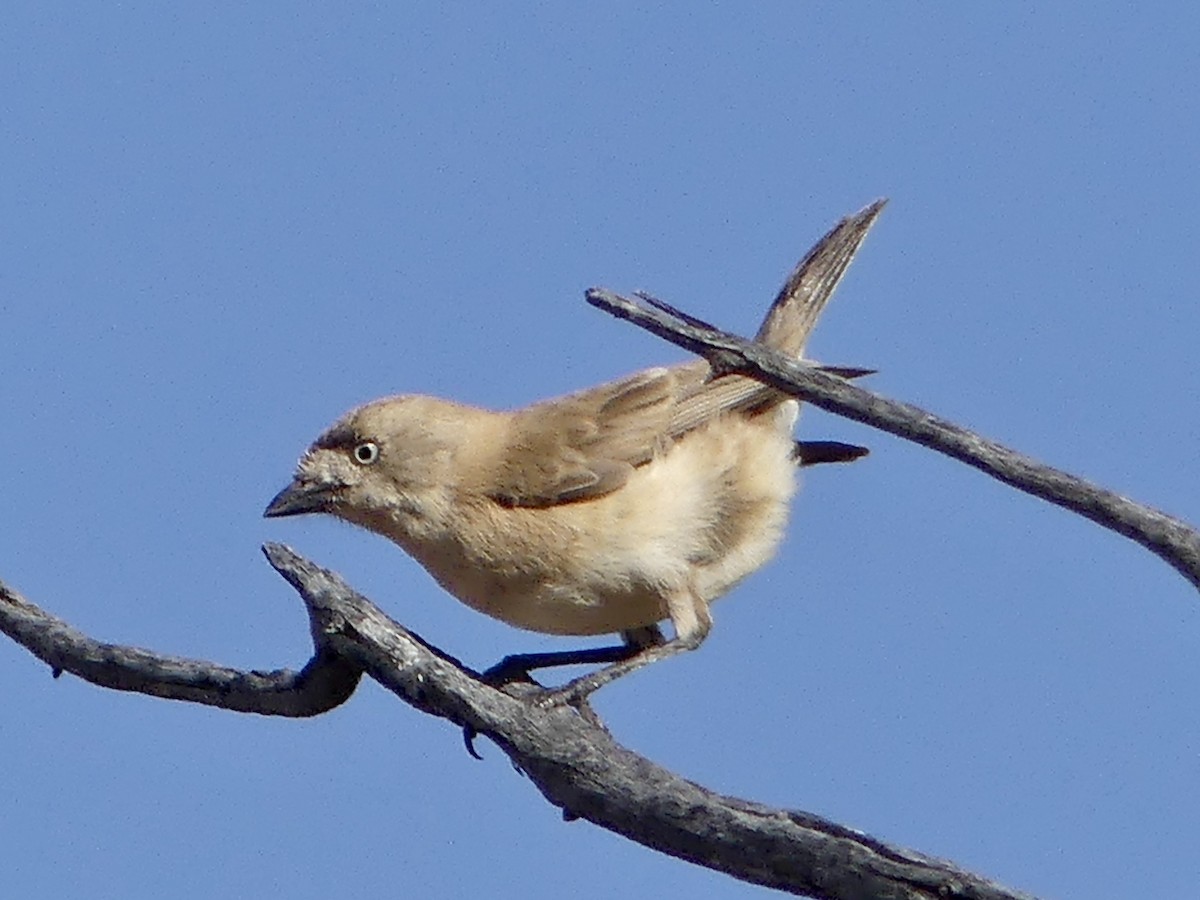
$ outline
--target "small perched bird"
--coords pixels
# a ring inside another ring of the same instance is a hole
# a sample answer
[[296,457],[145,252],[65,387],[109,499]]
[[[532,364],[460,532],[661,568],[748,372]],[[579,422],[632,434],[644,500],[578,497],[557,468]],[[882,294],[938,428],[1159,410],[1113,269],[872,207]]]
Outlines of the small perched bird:
[[[699,645],[711,629],[710,603],[769,560],[782,538],[799,462],[852,460],[866,450],[833,442],[795,443],[792,436],[799,403],[756,381],[737,375],[714,375],[704,360],[644,371],[589,389],[506,413],[425,396],[401,395],[372,401],[347,413],[316,439],[300,460],[292,482],[269,503],[265,517],[327,513],[391,539],[421,564],[446,590],[473,609],[520,628],[556,635],[621,634],[622,648],[509,657],[506,672],[586,659],[614,664],[566,685],[574,700],[636,667]],[[798,358],[814,323],[879,208],[874,206],[840,224],[805,258],[778,295],[757,335],[758,342]],[[670,619],[675,637],[665,643],[657,623]],[[849,237],[837,230],[858,227]]]

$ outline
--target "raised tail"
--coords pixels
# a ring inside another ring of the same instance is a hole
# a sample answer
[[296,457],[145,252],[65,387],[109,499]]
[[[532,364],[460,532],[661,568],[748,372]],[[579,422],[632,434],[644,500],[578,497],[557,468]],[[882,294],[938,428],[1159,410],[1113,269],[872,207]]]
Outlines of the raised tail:
[[842,220],[825,235],[796,266],[774,300],[756,336],[756,341],[793,356],[800,357],[805,344],[826,304],[842,278],[850,263],[887,201],[880,199]]
[[[881,199],[839,222],[809,252],[796,267],[773,302],[755,340],[798,358],[821,312],[886,202]],[[707,362],[698,360],[671,367],[678,384],[677,401],[664,436],[673,439],[711,420],[713,416],[735,410],[750,414],[764,412],[788,398],[762,383],[743,375],[723,374],[714,377]],[[654,298],[642,297],[655,306],[693,324],[705,324]],[[830,366],[830,371],[848,378],[870,374],[872,370]]]

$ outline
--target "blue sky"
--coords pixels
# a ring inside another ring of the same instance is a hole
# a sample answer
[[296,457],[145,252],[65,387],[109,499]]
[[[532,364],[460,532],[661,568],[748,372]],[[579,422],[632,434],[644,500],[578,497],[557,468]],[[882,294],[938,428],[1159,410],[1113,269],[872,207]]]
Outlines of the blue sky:
[[[749,334],[791,264],[839,217],[884,194],[893,199],[819,327],[810,350],[823,361],[878,367],[870,385],[1181,517],[1200,523],[1197,204],[1199,16],[1190,5],[874,5],[515,6],[83,4],[71,9],[16,2],[0,17],[0,490],[0,576],[36,602],[100,638],[257,669],[303,665],[310,649],[300,602],[259,556],[260,543],[279,539],[340,572],[397,618],[472,665],[570,642],[518,632],[462,608],[389,543],[332,521],[260,519],[309,439],[349,406],[389,392],[426,392],[502,408],[683,357],[674,349],[583,304],[585,287],[643,288],[720,325]],[[799,432],[870,444],[865,462],[808,472],[780,558],[716,606],[716,630],[702,650],[614,684],[596,704],[622,742],[687,776],[726,793],[811,810],[1049,897],[1188,897],[1200,879],[1200,598],[1176,573],[1132,544],[927,451],[809,409]],[[48,672],[19,647],[0,643],[0,837],[10,895],[99,898],[318,897],[370,894],[515,897],[758,896],[763,890],[660,856],[582,822],[566,824],[490,745],[474,763],[451,726],[419,715],[369,683],[343,708],[310,722],[268,720],[101,690]]]

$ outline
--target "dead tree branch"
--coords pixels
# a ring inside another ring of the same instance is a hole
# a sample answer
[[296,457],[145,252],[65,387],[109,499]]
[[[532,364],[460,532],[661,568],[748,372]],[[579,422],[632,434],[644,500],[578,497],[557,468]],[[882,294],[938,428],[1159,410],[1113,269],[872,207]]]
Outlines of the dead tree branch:
[[965,463],[1013,487],[1078,514],[1137,543],[1157,555],[1200,589],[1200,532],[1176,518],[1033,459],[917,407],[886,398],[807,363],[794,361],[760,344],[702,325],[690,317],[667,313],[661,300],[651,305],[595,287],[587,292],[587,302],[708,359],[717,373],[735,373],[754,378],[815,406],[914,442]]
[[317,653],[301,671],[241,671],[204,661],[166,655],[143,649],[97,641],[24,599],[21,595],[0,581],[0,630],[49,666],[55,679],[65,671],[97,686],[214,706],[233,711],[292,717],[313,717],[339,706],[351,696],[361,677],[361,671],[322,646],[314,629]]
[[414,707],[490,738],[568,819],[582,818],[657,850],[752,882],[796,894],[841,900],[852,898],[1013,900],[1024,896],[939,860],[883,842],[810,813],[775,808],[716,794],[671,772],[621,746],[595,719],[567,706],[541,704],[542,689],[527,684],[500,691],[393,620],[333,574],[312,564],[282,545],[270,544],[263,549],[272,566],[299,591],[308,612],[316,652],[302,672],[249,672],[93,641],[0,584],[0,629],[49,665],[98,685],[259,714],[293,716],[314,715],[347,700],[363,672]]

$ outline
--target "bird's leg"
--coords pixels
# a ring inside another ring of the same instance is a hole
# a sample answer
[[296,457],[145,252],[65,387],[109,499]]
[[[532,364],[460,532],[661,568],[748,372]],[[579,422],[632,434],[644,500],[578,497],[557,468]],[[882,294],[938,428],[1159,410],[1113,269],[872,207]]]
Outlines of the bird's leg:
[[[579,664],[614,663],[630,659],[648,648],[659,647],[666,641],[659,627],[655,624],[621,632],[623,645],[572,651],[518,654],[508,656],[481,674],[481,680],[497,687],[519,680],[531,680],[529,672],[536,669]],[[469,754],[477,760],[483,759],[473,744],[479,733],[471,726],[466,724],[463,728],[464,744]],[[568,697],[564,702],[572,702],[579,711],[599,727],[604,727],[585,701],[586,693],[573,702]]]
[[504,657],[501,661],[481,673],[481,679],[494,686],[500,686],[517,681],[529,680],[530,672],[535,670],[573,665],[612,663],[626,659],[639,652],[639,647],[624,645],[537,653],[514,654]]
[[626,660],[647,648],[664,644],[666,640],[656,624],[622,632],[623,645],[617,646],[590,648],[571,651],[554,651],[509,655],[482,673],[482,679],[492,685],[499,686],[516,681],[529,679],[529,673],[535,670],[573,665],[587,665],[618,662]]
[[640,649],[602,669],[575,679],[556,689],[550,691],[538,701],[546,705],[568,704],[576,705],[600,688],[644,666],[699,647],[711,629],[712,621],[707,602],[688,589],[672,595],[668,600],[668,611],[676,634],[672,640]]

